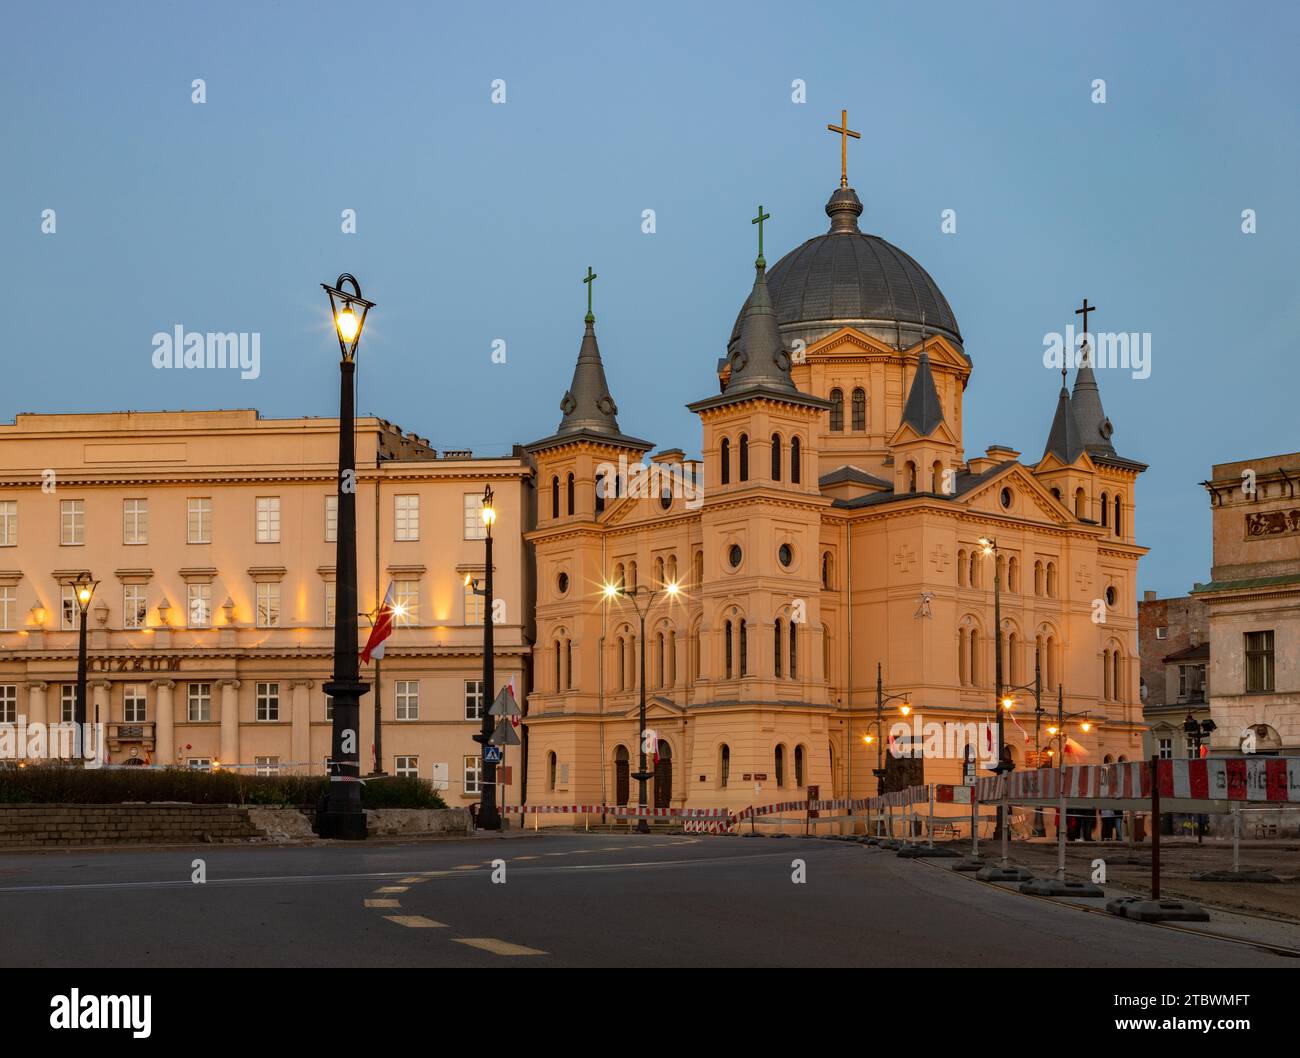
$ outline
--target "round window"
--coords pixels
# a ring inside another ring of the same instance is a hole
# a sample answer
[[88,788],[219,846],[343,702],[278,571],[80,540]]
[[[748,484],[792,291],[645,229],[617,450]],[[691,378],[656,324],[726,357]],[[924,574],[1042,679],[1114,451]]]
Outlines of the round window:
[[729,547],[728,556],[729,563],[732,569],[738,568],[742,561],[743,557],[743,551],[739,544],[734,544]]
[[566,594],[569,588],[569,575],[565,572],[560,572],[557,578],[557,586],[559,594],[563,595]]
[[1000,492],[1000,504],[1005,509],[1010,509],[1013,499],[1013,494],[1010,488],[1004,487]]
[[789,544],[782,544],[779,549],[778,555],[781,566],[788,568],[793,563],[793,550]]

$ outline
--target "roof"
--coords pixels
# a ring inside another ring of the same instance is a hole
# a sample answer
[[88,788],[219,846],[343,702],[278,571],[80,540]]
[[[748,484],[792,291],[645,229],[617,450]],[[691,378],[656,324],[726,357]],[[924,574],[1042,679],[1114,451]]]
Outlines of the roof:
[[956,477],[952,494],[944,494],[924,491],[899,493],[894,492],[891,485],[889,490],[846,499],[836,499],[833,503],[834,507],[852,509],[879,505],[923,497],[931,499],[953,500],[962,496],[997,476],[1007,469],[1020,464],[1015,460],[1008,460],[996,464],[979,473],[959,472]]
[[1068,466],[1072,464],[1086,451],[1082,438],[1068,389],[1063,385],[1059,393],[1057,408],[1050,430],[1044,456],[1051,454]]
[[902,423],[910,426],[922,437],[929,436],[944,420],[943,412],[931,370],[928,354],[923,347],[902,414]]
[[1180,650],[1164,656],[1162,661],[1166,663],[1197,660],[1208,660],[1210,655],[1210,646],[1208,642],[1203,642],[1198,644],[1184,648]]
[[877,487],[892,488],[892,482],[888,480],[878,477],[851,465],[845,465],[819,478],[819,487],[826,487],[844,483],[851,483]]

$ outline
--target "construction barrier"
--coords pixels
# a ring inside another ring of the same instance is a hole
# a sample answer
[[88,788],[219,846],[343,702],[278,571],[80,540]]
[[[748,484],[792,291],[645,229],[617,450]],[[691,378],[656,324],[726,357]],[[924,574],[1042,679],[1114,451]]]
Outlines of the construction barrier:
[[505,806],[500,811],[506,814],[557,814],[606,815],[618,818],[671,818],[694,819],[729,819],[729,811],[724,808],[659,808],[592,804],[578,805],[539,805]]

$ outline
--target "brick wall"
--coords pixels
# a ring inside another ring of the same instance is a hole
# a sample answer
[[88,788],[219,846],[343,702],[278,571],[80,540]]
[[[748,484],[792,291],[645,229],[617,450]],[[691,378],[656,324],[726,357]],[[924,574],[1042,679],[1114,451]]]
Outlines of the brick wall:
[[248,810],[237,806],[132,804],[88,805],[37,804],[0,806],[0,847],[107,845],[138,843],[165,844],[192,844],[253,839],[263,836],[249,819]]

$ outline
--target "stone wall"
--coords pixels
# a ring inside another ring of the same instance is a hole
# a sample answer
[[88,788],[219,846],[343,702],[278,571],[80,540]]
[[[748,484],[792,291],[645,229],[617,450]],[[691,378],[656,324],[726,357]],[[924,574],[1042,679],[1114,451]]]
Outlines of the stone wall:
[[140,843],[157,844],[191,844],[241,841],[261,838],[262,834],[249,819],[248,810],[239,806],[176,804],[129,804],[69,805],[57,804],[11,805],[0,807],[0,847],[107,845]]

